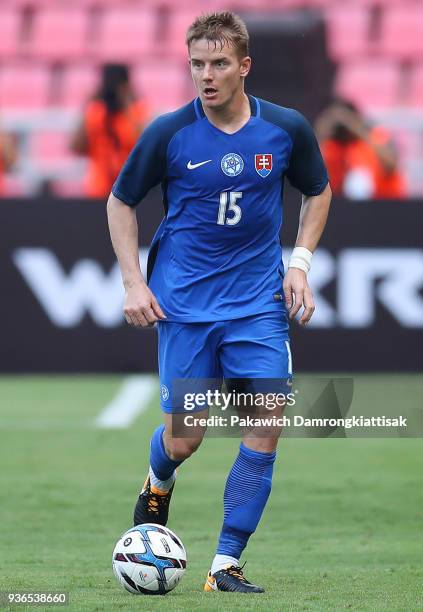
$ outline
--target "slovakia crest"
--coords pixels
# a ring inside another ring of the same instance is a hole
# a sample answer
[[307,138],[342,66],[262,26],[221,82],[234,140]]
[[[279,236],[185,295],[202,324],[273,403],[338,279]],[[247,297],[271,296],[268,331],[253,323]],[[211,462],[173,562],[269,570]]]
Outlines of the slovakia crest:
[[273,165],[273,161],[272,154],[255,154],[255,168],[257,172],[260,176],[264,178],[268,176],[272,170]]

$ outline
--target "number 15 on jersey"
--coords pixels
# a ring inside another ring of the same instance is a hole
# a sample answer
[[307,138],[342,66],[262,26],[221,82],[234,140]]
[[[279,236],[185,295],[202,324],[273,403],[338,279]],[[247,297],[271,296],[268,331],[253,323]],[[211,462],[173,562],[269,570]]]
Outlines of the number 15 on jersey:
[[240,221],[242,214],[242,208],[237,204],[237,200],[241,199],[243,195],[242,192],[229,192],[225,191],[220,193],[220,201],[217,222],[220,225],[236,225]]

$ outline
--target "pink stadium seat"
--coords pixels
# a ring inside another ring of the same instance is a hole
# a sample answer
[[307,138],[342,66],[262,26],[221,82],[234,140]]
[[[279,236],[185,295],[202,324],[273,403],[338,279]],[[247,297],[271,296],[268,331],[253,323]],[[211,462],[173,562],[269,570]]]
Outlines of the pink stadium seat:
[[183,60],[188,60],[188,53],[185,43],[186,31],[198,14],[198,10],[194,9],[187,10],[175,11],[170,15],[168,27],[168,33],[167,48],[170,55]]
[[403,5],[385,9],[382,19],[380,48],[383,53],[395,57],[405,59],[413,59],[417,57],[423,57],[423,5],[419,2],[414,4]]
[[31,54],[44,59],[55,60],[67,60],[79,58],[85,55],[87,47],[88,25],[88,14],[84,9],[52,8],[46,8],[36,12],[33,23],[32,34],[27,42],[26,49]]
[[247,10],[258,12],[275,12],[298,8],[303,8],[306,6],[315,4],[317,2],[321,4],[325,2],[325,0],[244,0],[231,0],[230,2],[223,0],[219,0],[219,10],[225,10],[229,7],[239,12]]
[[420,146],[418,133],[406,128],[401,128],[399,127],[395,129],[390,129],[391,136],[393,137],[396,147],[401,159],[408,157],[412,157],[416,158],[420,157]]
[[353,101],[359,105],[362,109],[374,108],[384,108],[393,106],[397,103],[399,92],[400,69],[396,64],[387,60],[364,60],[343,65],[339,68],[336,79],[335,88],[337,94]]
[[19,46],[19,41],[21,21],[21,13],[17,10],[8,7],[1,9],[0,22],[0,57],[4,58],[16,56]]
[[51,6],[58,3],[58,0],[2,0],[2,5],[6,5],[10,8],[11,7],[20,11],[24,8],[30,7],[33,8],[40,8],[44,6]]
[[[106,10],[124,8],[136,8],[141,11],[152,7],[157,8],[166,5],[168,2],[172,4],[174,0],[73,0],[74,5],[84,6],[89,8],[94,7]],[[193,0],[180,0],[182,4],[187,3],[192,4]],[[49,0],[57,3],[58,2],[66,3],[70,0]]]
[[[306,5],[307,7],[316,8],[323,8],[334,4],[333,0],[305,0],[305,1],[302,6]],[[297,4],[301,4],[301,0],[298,1]],[[357,2],[361,0],[356,0]]]
[[61,131],[41,131],[33,133],[31,140],[31,156],[36,162],[38,167],[43,167],[47,168],[51,166],[63,165],[71,159],[76,157],[70,152],[69,142],[70,138],[69,133]]
[[78,166],[81,160],[70,151],[69,143],[70,139],[70,133],[61,131],[42,131],[33,133],[30,144],[30,152],[34,165],[39,173],[49,180],[52,185],[53,194],[68,197],[82,195],[83,191],[82,184],[84,177],[84,172],[81,167],[81,171],[75,174],[75,170]]
[[83,177],[79,178],[67,179],[59,179],[52,182],[52,192],[56,195],[63,198],[77,198],[82,197],[86,195],[86,186],[85,181]]
[[2,178],[3,187],[0,193],[0,197],[12,197],[10,198],[18,197],[22,197],[27,195],[27,190],[21,178],[13,174],[5,174]]
[[85,6],[89,6],[89,3],[93,4],[94,3],[99,4],[100,0],[73,0],[71,4],[68,0],[2,0],[7,2],[12,3],[16,6],[21,6],[19,7],[25,8],[29,7],[36,10],[60,10],[68,8],[72,3],[72,7]]
[[35,66],[27,64],[25,65],[8,65],[0,69],[0,107],[13,108],[23,108],[27,109],[44,107],[49,103],[50,71],[46,66]]
[[370,20],[370,13],[368,9],[359,5],[350,5],[341,4],[329,7],[325,10],[325,16],[327,27],[327,41],[328,51],[331,57],[336,61],[354,58],[365,54],[368,47],[368,39]]
[[119,8],[115,8],[105,11],[101,20],[99,38],[96,42],[93,51],[97,58],[103,61],[111,61],[136,62],[145,57],[153,54],[155,50],[155,42],[158,34],[156,30],[157,22],[155,12],[137,7],[126,6]]
[[164,111],[172,110],[188,102],[195,95],[190,87],[188,68],[181,64],[171,64],[167,61],[159,64],[148,64],[134,70],[133,75],[134,86],[140,97],[145,98],[149,107],[154,115]]
[[63,76],[60,103],[64,106],[82,110],[83,107],[89,98],[95,93],[99,80],[99,69],[92,66],[77,66],[71,65],[65,69]]
[[[404,0],[354,0],[354,4],[360,4],[364,6],[375,7],[383,7],[381,8],[387,7],[404,3]],[[330,2],[336,1],[338,0],[327,0]],[[411,2],[415,2],[417,0],[411,0]]]
[[8,4],[20,9],[29,7],[33,8],[52,7],[56,7],[62,5],[66,6],[68,0],[2,0],[2,4]]
[[266,1],[272,5],[269,8],[277,10],[292,9],[303,9],[304,7],[311,8],[319,8],[331,4],[333,4],[333,0],[275,0],[274,2],[271,0]]
[[410,105],[419,107],[423,109],[423,64],[420,64],[412,71],[411,76],[410,97],[409,102]]
[[217,0],[212,0],[210,3],[210,0],[177,0],[177,2],[174,0],[143,0],[143,5],[155,8],[164,8],[177,11],[183,9],[189,9],[194,7],[200,15],[204,11],[211,10],[209,11],[215,10],[215,5]]
[[241,12],[241,10],[267,10],[267,7],[269,0],[245,0],[245,2],[242,0],[215,0],[212,6],[206,10],[234,10],[237,12]]

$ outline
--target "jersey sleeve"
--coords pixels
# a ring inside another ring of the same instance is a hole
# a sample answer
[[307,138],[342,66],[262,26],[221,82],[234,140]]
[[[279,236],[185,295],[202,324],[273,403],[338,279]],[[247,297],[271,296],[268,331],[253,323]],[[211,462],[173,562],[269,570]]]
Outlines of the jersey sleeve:
[[325,188],[328,182],[328,175],[316,137],[310,124],[302,114],[295,112],[296,118],[293,133],[293,144],[289,166],[286,175],[291,185],[300,191],[305,195],[312,196],[319,195]]
[[138,140],[122,168],[112,188],[113,195],[126,204],[132,207],[136,207],[152,187],[158,184],[163,180],[166,170],[166,148],[163,137],[163,130],[161,124],[161,118],[158,118],[148,126]]

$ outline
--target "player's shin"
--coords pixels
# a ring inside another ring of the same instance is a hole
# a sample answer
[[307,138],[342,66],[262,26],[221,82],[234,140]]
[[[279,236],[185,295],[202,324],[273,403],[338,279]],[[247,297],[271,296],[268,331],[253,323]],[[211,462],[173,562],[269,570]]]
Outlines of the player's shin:
[[154,487],[163,491],[168,491],[173,486],[175,479],[175,470],[182,462],[182,460],[177,461],[170,458],[167,453],[164,445],[163,434],[165,429],[165,425],[160,425],[154,432],[151,439],[150,448],[150,470],[149,472],[151,483]]
[[212,575],[227,565],[230,560],[239,560],[250,536],[256,529],[270,494],[274,461],[276,456],[276,452],[260,452],[249,449],[241,442],[239,454],[230,472],[226,483],[224,495],[224,519],[216,554],[211,570]]
[[161,425],[154,432],[151,440],[150,451],[150,465],[149,474],[139,495],[135,506],[133,520],[135,525],[151,523],[166,525],[169,513],[169,507],[174,487],[176,473],[175,470],[182,461],[177,461],[170,458],[166,452],[163,439],[163,434],[165,426]]

